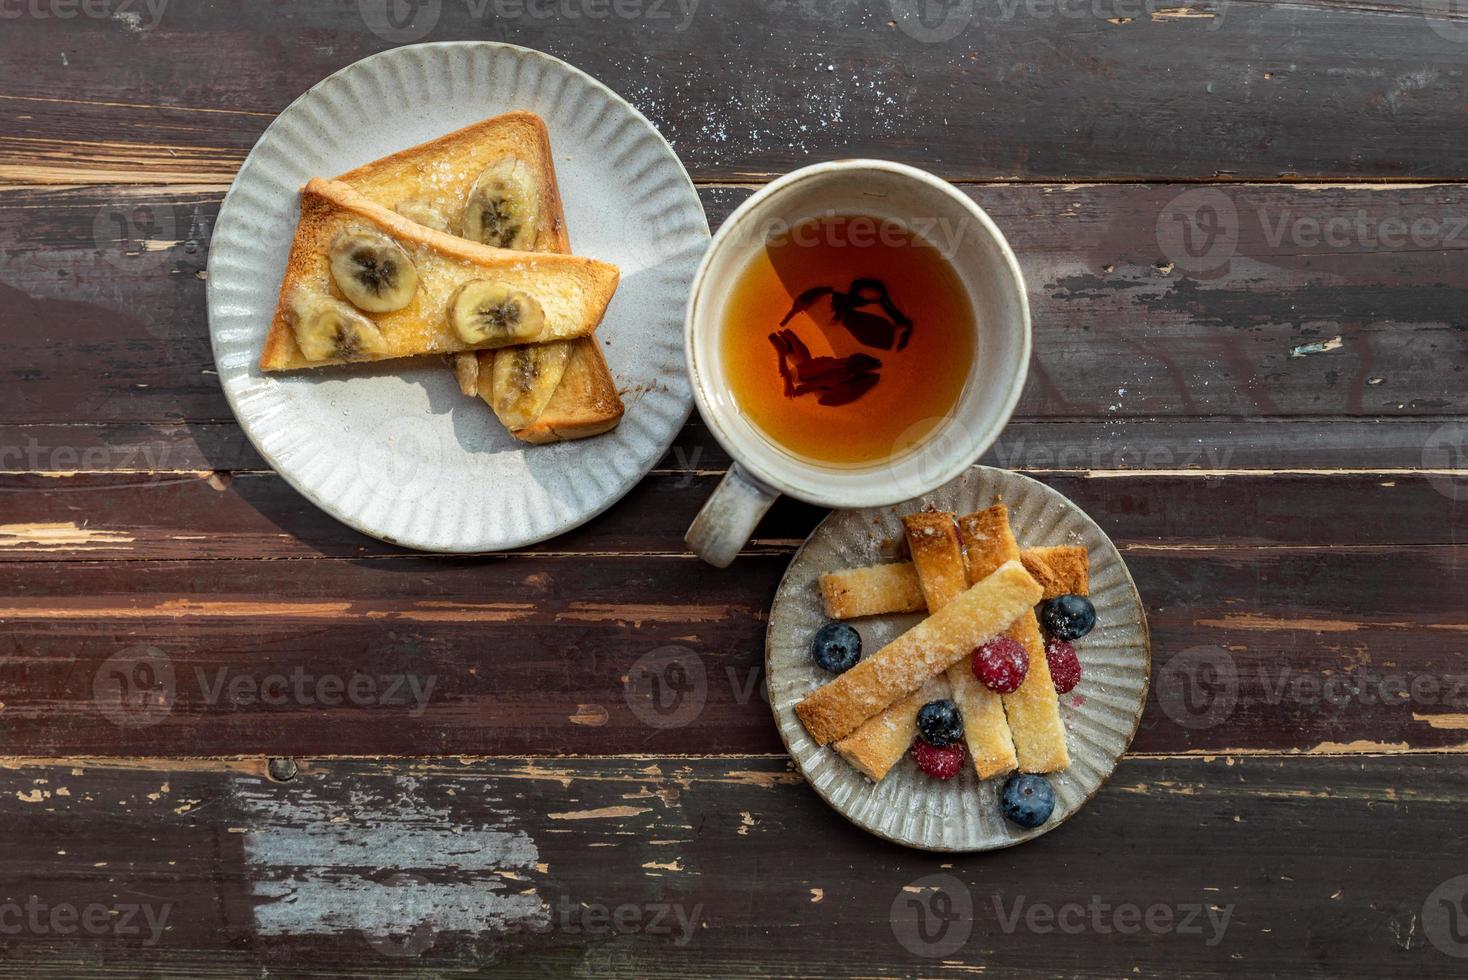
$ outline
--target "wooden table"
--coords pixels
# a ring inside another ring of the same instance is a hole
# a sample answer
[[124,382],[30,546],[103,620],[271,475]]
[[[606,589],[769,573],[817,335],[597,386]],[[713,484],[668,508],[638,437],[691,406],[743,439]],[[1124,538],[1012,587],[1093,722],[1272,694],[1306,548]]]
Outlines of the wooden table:
[[[526,975],[1100,975],[1461,976],[1468,963],[1468,676],[1464,570],[1468,567],[1468,192],[1468,21],[1445,5],[1239,2],[936,3],[920,18],[910,2],[425,1],[415,20],[387,19],[383,0],[298,3],[8,0],[0,4],[0,577],[0,780],[0,971],[7,975],[505,972]],[[315,509],[264,465],[234,422],[215,378],[205,319],[205,265],[218,204],[243,157],[278,110],[326,74],[395,42],[493,37],[542,49],[585,69],[631,100],[665,132],[694,176],[713,226],[759,183],[806,162],[866,154],[918,164],[956,182],[994,216],[1019,253],[1035,314],[1034,362],[1019,413],[986,460],[1032,474],[1076,500],[1118,541],[1138,582],[1154,634],[1152,695],[1131,751],[1094,801],[1063,829],[1006,853],[950,858],[891,846],[844,823],[790,770],[763,698],[763,623],[778,576],[821,512],[782,501],[732,568],[714,571],[684,553],[682,532],[729,462],[695,417],[654,472],[609,513],[565,537],[513,554],[454,558],[408,553],[355,534]],[[681,649],[683,671],[656,669],[667,647]]]

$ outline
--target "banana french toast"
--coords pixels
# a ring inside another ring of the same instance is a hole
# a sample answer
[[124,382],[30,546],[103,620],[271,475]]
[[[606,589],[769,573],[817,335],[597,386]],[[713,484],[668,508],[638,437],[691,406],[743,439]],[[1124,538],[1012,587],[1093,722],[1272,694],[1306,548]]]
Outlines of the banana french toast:
[[[570,254],[570,242],[545,123],[534,113],[514,110],[354,169],[337,178],[368,198],[430,227],[497,245],[533,251]],[[515,437],[535,444],[582,438],[610,430],[621,420],[624,409],[598,340],[586,336],[540,350],[526,345],[453,354],[453,368],[462,392],[483,398]]]
[[601,319],[620,278],[617,267],[587,258],[510,250],[467,241],[408,219],[369,200],[344,184],[315,178],[301,192],[301,212],[277,306],[261,356],[261,370],[276,371],[478,349],[589,336]]

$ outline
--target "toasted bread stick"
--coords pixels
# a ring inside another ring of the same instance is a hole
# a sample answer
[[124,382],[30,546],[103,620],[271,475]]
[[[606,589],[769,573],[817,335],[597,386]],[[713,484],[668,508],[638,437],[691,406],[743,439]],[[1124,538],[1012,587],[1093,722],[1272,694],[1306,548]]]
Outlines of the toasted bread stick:
[[887,613],[921,612],[926,606],[916,569],[910,561],[869,566],[823,574],[819,580],[826,615],[836,620]]
[[[1065,729],[1059,713],[1058,697],[1050,674],[1037,621],[1032,609],[1026,609],[1006,633],[1024,647],[1028,658],[1028,670],[1025,680],[1017,691],[1002,696],[1020,771],[1034,773],[1054,772],[1069,766]],[[980,580],[1019,558],[1020,552],[1009,524],[1007,509],[1002,503],[959,519],[959,532],[965,546],[965,559],[970,579]]]
[[[1001,696],[985,687],[974,675],[970,658],[963,657],[947,669],[946,675],[954,699],[963,717],[965,739],[976,774],[982,779],[1013,771],[1018,763]],[[945,602],[948,595],[973,583],[968,578],[955,517],[950,512],[939,515],[919,514],[905,519],[911,553],[931,609],[934,601]],[[929,580],[936,580],[936,588],[928,588]],[[1033,615],[1029,609],[1023,615]]]
[[[917,733],[916,714],[927,701],[951,696],[962,714],[965,740],[974,769],[981,779],[1014,770],[1016,757],[1000,696],[984,687],[974,676],[967,658],[962,658],[941,676],[923,687],[918,694],[901,700],[862,724],[856,732],[836,744],[837,751],[871,779],[880,781],[907,750]],[[925,512],[903,518],[910,550],[929,611],[937,611],[967,588],[966,572],[954,514]]]
[[1048,599],[1065,594],[1085,595],[1089,594],[1088,569],[1088,554],[1085,548],[1080,546],[1052,546],[1025,549],[1021,551],[1021,562],[1041,585],[1045,592],[1044,598]]
[[919,689],[926,681],[967,655],[973,648],[994,637],[1041,599],[1040,587],[1017,560],[1006,563],[944,607],[796,705],[796,713],[817,744],[824,745],[851,734],[866,720],[901,698]]
[[[849,619],[865,616],[923,611],[925,605],[917,571],[911,562],[896,562],[835,571],[821,575],[820,586],[826,615],[833,619]],[[1046,600],[1064,594],[1088,595],[1088,556],[1085,548],[1078,546],[1054,546],[1024,549],[1020,554],[1021,563],[1041,585]]]

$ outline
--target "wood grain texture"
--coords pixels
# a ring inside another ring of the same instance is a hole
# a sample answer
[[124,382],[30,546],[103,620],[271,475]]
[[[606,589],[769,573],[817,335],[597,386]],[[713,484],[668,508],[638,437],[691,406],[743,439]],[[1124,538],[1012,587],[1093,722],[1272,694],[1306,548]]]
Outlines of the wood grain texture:
[[1447,7],[1436,31],[1416,2],[1227,3],[931,4],[923,20],[903,13],[917,5],[871,0],[855,2],[625,3],[595,20],[581,4],[419,3],[420,16],[394,29],[381,3],[218,1],[167,5],[160,17],[138,2],[137,19],[29,17],[12,20],[0,41],[0,61],[10,69],[0,90],[0,180],[34,183],[227,181],[272,116],[318,80],[369,54],[408,40],[494,39],[525,45],[567,59],[627,97],[665,133],[699,179],[763,178],[831,156],[883,156],[918,164],[951,178],[1234,177],[1461,177],[1468,159],[1452,126],[1466,93],[1462,73],[1435,68],[1459,63],[1463,25]]
[[[784,758],[694,759],[645,755],[630,758],[457,760],[428,764],[305,760],[291,782],[270,782],[248,763],[14,764],[1,772],[0,813],[17,832],[0,841],[0,902],[120,909],[136,906],[140,934],[119,936],[113,924],[80,942],[58,938],[46,918],[6,937],[2,976],[69,976],[121,966],[184,975],[309,972],[318,975],[503,973],[512,976],[907,975],[1222,976],[1239,974],[1375,978],[1409,968],[1419,977],[1458,977],[1459,965],[1423,928],[1428,896],[1468,860],[1460,829],[1468,779],[1450,758],[1281,760],[1244,758],[1126,760],[1092,803],[1064,827],[1025,847],[979,856],[939,857],[888,845],[843,822],[788,770]],[[1115,910],[1162,908],[1145,924]],[[1322,827],[1354,844],[1321,847]],[[1431,850],[1396,846],[1409,838],[1434,840]],[[1064,929],[1031,909],[1063,914]],[[972,916],[943,928],[939,914]]]
[[[0,663],[0,737],[35,754],[539,754],[776,752],[780,749],[764,699],[763,646],[766,613],[787,553],[742,556],[724,573],[680,557],[445,559],[10,562],[0,565],[6,640],[15,653]],[[1463,748],[1468,741],[1468,674],[1460,660],[1467,622],[1442,596],[1464,577],[1464,545],[1279,546],[1217,543],[1125,547],[1152,629],[1153,686],[1133,751],[1147,753],[1426,751]]]
[[[389,25],[383,0],[104,2],[96,15],[53,0],[0,14],[0,738],[0,976],[630,976],[1459,976],[1464,959],[1432,893],[1468,869],[1461,815],[1468,800],[1468,666],[1464,666],[1468,411],[1468,145],[1462,138],[1464,19],[1447,4],[1342,0],[1076,4],[622,0],[598,20],[589,3],[417,1],[419,20]],[[588,527],[512,556],[416,556],[357,535],[313,508],[268,469],[233,419],[214,376],[203,298],[211,230],[234,170],[278,111],[326,74],[394,42],[503,39],[561,56],[623,93],[673,141],[715,227],[762,181],[807,162],[862,154],[906,161],[955,180],[997,220],[1019,254],[1035,317],[1035,359],[1018,414],[985,462],[1033,473],[1076,501],[1116,539],[1138,583],[1152,630],[1153,687],[1130,756],[1075,821],[1025,848],[954,860],[893,848],[840,820],[791,771],[764,703],[763,636],[775,582],[821,511],[782,500],[732,569],[717,572],[684,554],[680,534],[730,461],[695,418],[645,482]],[[1119,907],[1169,923],[1121,927]],[[69,913],[98,924],[66,933]]]
[[[1175,216],[1218,205],[1178,196],[1196,191],[1152,185],[977,185],[964,188],[1004,229],[1022,260],[1036,328],[1030,378],[1017,412],[1020,420],[1290,418],[1295,419],[1460,417],[1468,412],[1463,373],[1468,362],[1468,273],[1461,257],[1468,246],[1468,192],[1458,186],[1305,188],[1256,184],[1208,190],[1234,207],[1236,236],[1219,238],[1201,270],[1170,231]],[[0,258],[0,298],[14,327],[0,339],[0,378],[12,395],[0,404],[0,424],[224,422],[232,417],[217,383],[205,325],[204,269],[217,200],[192,192],[86,189],[0,192],[0,229],[23,243],[15,254]],[[703,188],[711,224],[718,226],[749,188]],[[97,364],[81,388],[74,381],[87,362]],[[935,238],[961,234],[961,229],[933,228]],[[1382,233],[1404,221],[1404,237]]]
[[[980,462],[990,465],[1037,473],[1112,471],[1345,471],[1380,473],[1384,481],[1401,472],[1441,468],[1453,458],[1428,449],[1459,430],[1468,417],[1426,417],[1398,418],[1173,418],[1012,420]],[[234,420],[208,422],[0,424],[0,474],[67,474],[136,473],[166,475],[270,471]],[[656,468],[657,473],[698,474],[721,473],[730,461],[695,412]]]
[[[1459,544],[1468,532],[1468,478],[1449,474],[1401,473],[1197,471],[1036,471],[1034,476],[1067,496],[1102,525],[1124,551],[1431,546]],[[320,520],[319,511],[273,472],[150,473],[0,476],[0,499],[7,502],[0,530],[0,562],[109,561],[411,556],[417,553],[366,537],[345,526]],[[683,533],[722,475],[719,470],[657,470],[595,522],[523,550],[518,554],[686,556]],[[757,529],[754,551],[793,551],[827,511],[782,498]]]

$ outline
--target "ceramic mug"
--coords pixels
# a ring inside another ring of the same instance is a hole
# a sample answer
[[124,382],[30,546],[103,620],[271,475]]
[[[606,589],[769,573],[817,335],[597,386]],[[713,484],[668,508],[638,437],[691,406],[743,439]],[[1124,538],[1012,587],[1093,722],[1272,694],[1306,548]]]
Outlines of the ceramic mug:
[[[745,201],[718,230],[695,275],[685,321],[686,356],[693,390],[702,418],[735,462],[689,528],[684,540],[697,555],[719,568],[731,563],[771,504],[781,494],[834,509],[885,506],[922,495],[951,480],[977,461],[1006,425],[1025,384],[1031,344],[1031,323],[1024,282],[1012,250],[989,216],[969,198],[940,178],[910,166],[878,160],[844,160],[805,167],[770,183]],[[771,441],[738,408],[724,374],[719,339],[725,307],[738,276],[765,245],[768,236],[808,219],[848,215],[896,222],[925,237],[945,254],[972,305],[976,355],[957,403],[912,450],[868,466],[837,466],[796,456]]]

